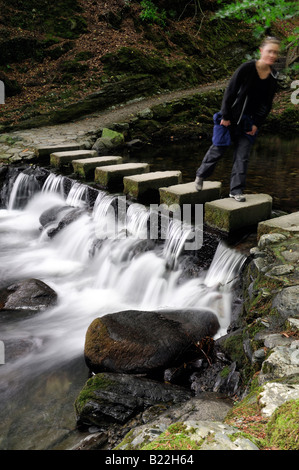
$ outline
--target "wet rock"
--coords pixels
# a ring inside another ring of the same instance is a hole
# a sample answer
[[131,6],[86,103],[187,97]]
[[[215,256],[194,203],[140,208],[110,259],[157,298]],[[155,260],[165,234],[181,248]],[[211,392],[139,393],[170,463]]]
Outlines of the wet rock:
[[43,228],[47,229],[47,233],[50,238],[52,238],[59,232],[64,228],[70,224],[75,221],[84,213],[84,209],[79,208],[75,208],[68,206],[56,206],[49,209],[42,213],[39,220]]
[[234,396],[236,393],[240,385],[240,373],[236,369],[236,364],[235,362],[225,367],[219,362],[217,362],[206,368],[204,372],[200,373],[196,373],[191,376],[191,389],[195,394],[197,396],[204,392],[217,392],[225,394],[228,396]]
[[39,219],[40,224],[44,227],[45,227],[55,222],[61,217],[62,217],[65,212],[66,211],[70,211],[70,207],[68,206],[64,206],[58,205],[48,209],[42,213]]
[[77,444],[70,449],[71,450],[94,450],[101,449],[103,445],[107,442],[108,438],[106,433],[102,432],[95,432],[87,436],[83,439]]
[[12,362],[16,361],[16,360],[24,357],[33,352],[38,351],[42,344],[42,340],[38,338],[17,338],[13,339],[5,339],[5,363]]
[[212,311],[196,309],[177,310],[164,310],[153,312],[136,311],[132,310],[110,314],[94,320],[87,330],[85,345],[85,360],[90,369],[95,372],[108,371],[127,373],[150,373],[174,366],[192,358],[197,352],[195,343],[207,336],[213,337],[219,329],[219,323],[217,317]]
[[189,399],[192,395],[186,390],[176,386],[164,384],[159,382],[142,377],[137,377],[132,375],[108,373],[101,373],[95,375],[89,379],[76,400],[75,407],[78,423],[80,425],[89,425],[104,426],[108,423],[124,423],[138,413],[155,404],[168,404],[179,403]]
[[21,281],[0,290],[0,311],[20,311],[24,312],[29,311],[33,312],[42,311],[56,304],[57,300],[57,295],[55,291],[43,282],[37,279],[31,279],[27,280]]

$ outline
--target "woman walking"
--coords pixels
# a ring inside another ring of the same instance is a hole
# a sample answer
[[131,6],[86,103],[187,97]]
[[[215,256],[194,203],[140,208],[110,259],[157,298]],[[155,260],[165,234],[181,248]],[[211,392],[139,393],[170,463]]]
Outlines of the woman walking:
[[252,60],[242,64],[233,75],[224,94],[220,113],[214,114],[214,124],[213,144],[209,149],[196,173],[195,185],[198,192],[202,189],[204,180],[212,174],[217,163],[231,142],[234,144],[234,158],[230,181],[230,191],[229,196],[240,202],[246,201],[243,191],[245,187],[248,162],[250,152],[258,131],[271,110],[273,98],[276,91],[278,74],[272,67],[278,57],[280,45],[280,41],[273,37],[267,37],[260,46],[260,59]]

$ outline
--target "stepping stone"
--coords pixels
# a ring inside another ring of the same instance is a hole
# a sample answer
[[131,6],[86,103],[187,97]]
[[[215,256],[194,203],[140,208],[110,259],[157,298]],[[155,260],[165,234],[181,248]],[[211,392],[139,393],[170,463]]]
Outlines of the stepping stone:
[[183,205],[186,204],[194,205],[197,204],[203,204],[207,202],[219,199],[221,194],[221,182],[204,181],[203,188],[201,191],[197,191],[195,187],[195,183],[193,182],[166,187],[160,187],[160,203],[163,203],[169,206],[173,204]]
[[50,146],[40,145],[35,148],[35,155],[38,157],[46,157],[50,156],[51,153],[58,152],[71,151],[84,149],[85,145],[84,144],[72,143],[68,143],[63,144],[59,144]]
[[50,165],[59,168],[64,165],[69,164],[75,159],[95,157],[97,156],[97,152],[94,150],[75,150],[71,151],[55,152],[50,154]]
[[125,176],[127,176],[149,172],[149,164],[145,163],[127,163],[123,164],[113,165],[108,166],[98,167],[95,170],[95,182],[99,184],[101,187],[110,189],[111,188],[118,188],[123,187],[123,180]]
[[299,233],[299,212],[296,212],[289,214],[278,217],[260,222],[258,226],[258,239],[264,234],[276,232],[281,233],[294,234]]
[[139,200],[151,200],[153,202],[159,201],[159,188],[162,186],[166,186],[180,183],[182,179],[182,175],[181,171],[158,171],[144,174],[129,176],[124,178],[124,193],[130,196],[134,199]]
[[102,157],[95,157],[83,159],[73,160],[72,163],[73,169],[76,174],[85,179],[94,179],[95,168],[97,167],[117,164],[121,164],[123,160],[121,156],[104,156]]
[[210,226],[225,232],[231,232],[244,227],[255,225],[262,221],[270,218],[272,207],[272,196],[265,194],[247,194],[245,202],[238,202],[232,198],[227,198],[205,203],[205,223]]

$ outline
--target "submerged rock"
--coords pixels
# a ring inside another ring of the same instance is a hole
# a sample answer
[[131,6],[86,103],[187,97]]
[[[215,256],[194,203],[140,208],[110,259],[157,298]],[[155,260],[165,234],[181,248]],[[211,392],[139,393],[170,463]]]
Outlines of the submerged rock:
[[212,311],[196,309],[184,310],[136,311],[132,310],[120,312],[103,316],[94,320],[87,330],[85,345],[85,359],[89,368],[94,372],[108,371],[126,373],[150,373],[168,368],[193,357],[196,352],[196,343],[206,336],[213,337],[219,329],[219,323],[217,317]]
[[83,209],[66,205],[67,206],[55,206],[49,209],[42,213],[39,220],[43,229],[46,229],[48,235],[51,239],[59,232],[67,226],[76,220],[85,213]]

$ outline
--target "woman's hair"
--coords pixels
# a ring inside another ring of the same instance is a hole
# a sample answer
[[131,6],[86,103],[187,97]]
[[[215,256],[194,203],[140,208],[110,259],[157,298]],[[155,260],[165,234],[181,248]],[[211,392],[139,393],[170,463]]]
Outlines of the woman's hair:
[[278,38],[269,36],[265,38],[264,39],[260,45],[261,48],[266,46],[268,44],[272,43],[280,45],[280,40]]

